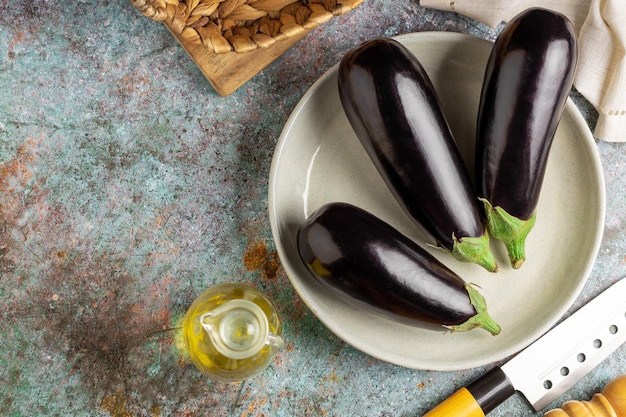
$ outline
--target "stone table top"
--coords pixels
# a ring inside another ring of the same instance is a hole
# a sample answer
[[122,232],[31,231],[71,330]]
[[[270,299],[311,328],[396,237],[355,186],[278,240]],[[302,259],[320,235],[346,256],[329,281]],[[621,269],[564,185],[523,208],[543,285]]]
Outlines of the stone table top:
[[[267,208],[269,168],[276,142],[290,113],[307,89],[349,49],[370,38],[422,31],[453,31],[494,40],[499,31],[457,14],[426,9],[415,0],[391,1],[369,0],[350,13],[322,25],[229,97],[220,97],[164,26],[144,17],[126,0],[60,2],[35,0],[0,4],[0,379],[0,416],[420,416],[461,386],[483,373],[488,367],[452,372],[413,371],[375,359],[342,342],[321,324],[298,297],[280,264],[270,230]],[[180,320],[194,298],[211,285],[227,281],[252,283],[273,298],[283,320],[286,345],[266,372],[240,383],[213,382],[183,359],[175,337]],[[626,145],[596,141],[606,180],[607,210],[604,236],[595,267],[573,310],[626,274]],[[626,348],[622,347],[549,407],[554,408],[569,399],[586,399],[626,370]],[[518,393],[490,414],[496,416],[538,416]],[[580,95],[571,94],[592,129],[597,114]]]

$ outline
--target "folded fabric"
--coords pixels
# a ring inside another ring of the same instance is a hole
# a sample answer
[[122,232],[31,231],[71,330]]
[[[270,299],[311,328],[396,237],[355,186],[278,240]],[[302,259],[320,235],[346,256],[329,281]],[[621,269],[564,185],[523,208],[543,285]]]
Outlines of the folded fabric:
[[507,21],[523,10],[532,7],[541,7],[551,9],[564,14],[570,19],[578,35],[579,45],[579,62],[574,83],[575,88],[598,110],[599,116],[594,132],[594,136],[605,141],[626,142],[626,0],[547,0],[541,1],[519,0],[419,0],[422,6],[461,13],[493,27]]

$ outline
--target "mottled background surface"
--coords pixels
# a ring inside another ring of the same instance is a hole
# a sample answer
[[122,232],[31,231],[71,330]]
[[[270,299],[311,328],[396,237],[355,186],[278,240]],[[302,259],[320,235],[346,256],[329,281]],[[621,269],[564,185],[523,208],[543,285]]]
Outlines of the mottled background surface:
[[[28,1],[0,2],[0,416],[414,416],[423,414],[457,388],[482,373],[484,368],[449,373],[408,370],[376,360],[339,341],[312,315],[293,290],[277,259],[267,215],[267,186],[271,157],[283,125],[303,93],[350,48],[369,38],[419,31],[446,30],[493,39],[498,31],[454,14],[424,9],[415,1],[368,0],[353,12],[319,28],[231,96],[220,98],[164,27],[140,15],[126,0]],[[266,372],[243,383],[229,384],[210,381],[183,358],[175,342],[175,329],[193,299],[209,286],[226,281],[247,282],[260,288],[274,299],[283,320],[287,345]],[[606,175],[607,209],[605,235],[596,266],[574,309],[626,274],[626,144],[596,143]],[[626,371],[626,348],[622,347],[551,407],[571,398],[587,399],[610,380]],[[495,416],[533,416],[523,397],[516,395],[491,414]],[[596,114],[580,97],[574,96],[592,128]]]

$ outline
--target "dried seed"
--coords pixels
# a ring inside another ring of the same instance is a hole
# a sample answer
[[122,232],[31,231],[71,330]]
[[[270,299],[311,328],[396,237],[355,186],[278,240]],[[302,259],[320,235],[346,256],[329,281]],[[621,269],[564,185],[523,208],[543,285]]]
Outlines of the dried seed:
[[199,18],[195,23],[191,24],[188,23],[188,27],[190,27],[195,28],[205,26],[209,21],[210,20],[208,16],[194,16]]
[[268,22],[259,24],[258,32],[262,34],[264,34],[268,36],[271,36],[271,32],[270,27]]
[[244,26],[245,27],[237,27],[232,30],[234,36],[242,36],[250,38],[253,33],[249,28]]
[[208,2],[206,3],[202,3],[197,6],[192,12],[191,14],[194,15],[209,16],[214,12],[216,11],[219,6],[220,2]]
[[258,10],[251,6],[247,5],[242,5],[235,9],[229,16],[230,19],[242,21],[252,21],[260,18],[266,15],[266,12],[262,10]]
[[291,14],[287,13],[281,12],[280,17],[280,22],[282,25],[289,24],[296,24],[295,16]]
[[219,11],[219,17],[221,18],[225,18],[229,16],[232,12],[240,6],[245,4],[247,0],[225,0],[225,1],[221,3],[218,9]]
[[300,3],[298,2],[292,2],[288,4],[280,10],[281,14],[283,13],[287,13],[293,15],[294,15],[298,7],[300,7]]
[[294,2],[294,0],[258,0],[253,3],[254,8],[266,11],[279,11],[286,6]]
[[273,19],[268,22],[269,32],[267,34],[273,37],[277,36],[280,32],[280,29],[282,25],[280,21],[275,19]]
[[295,15],[296,23],[302,25],[307,21],[309,17],[312,13],[310,9],[308,7],[304,6],[300,6],[296,11]]
[[309,3],[308,6],[314,13],[319,12],[327,12],[327,10],[322,4],[314,3]]
[[[311,0],[309,3],[309,5],[316,4],[318,4],[324,8],[325,10],[330,11],[332,10],[333,5],[327,0]],[[329,9],[330,6],[330,10]]]
[[186,26],[191,26],[203,16],[191,16],[191,15],[187,18],[186,22]]

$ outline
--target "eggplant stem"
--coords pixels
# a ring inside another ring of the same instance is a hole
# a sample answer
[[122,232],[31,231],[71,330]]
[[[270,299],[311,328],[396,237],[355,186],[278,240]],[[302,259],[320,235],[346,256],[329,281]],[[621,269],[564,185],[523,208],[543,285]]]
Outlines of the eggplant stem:
[[488,314],[485,298],[475,289],[473,284],[466,282],[465,287],[470,299],[470,303],[475,307],[476,314],[464,322],[458,325],[454,325],[444,326],[452,332],[457,332],[468,331],[478,327],[485,329],[494,336],[499,334],[501,332],[501,328],[497,322]]
[[454,258],[463,262],[469,262],[478,264],[490,272],[497,272],[499,268],[493,254],[490,249],[489,236],[486,231],[482,236],[476,237],[463,237],[459,239],[453,234],[453,245],[452,254]]
[[536,212],[527,220],[520,219],[506,212],[502,207],[498,206],[494,207],[487,199],[480,198],[484,205],[487,222],[487,228],[492,237],[501,240],[504,244],[507,250],[511,264],[514,269],[519,269],[525,260],[525,242],[528,235],[534,226],[536,219]]

